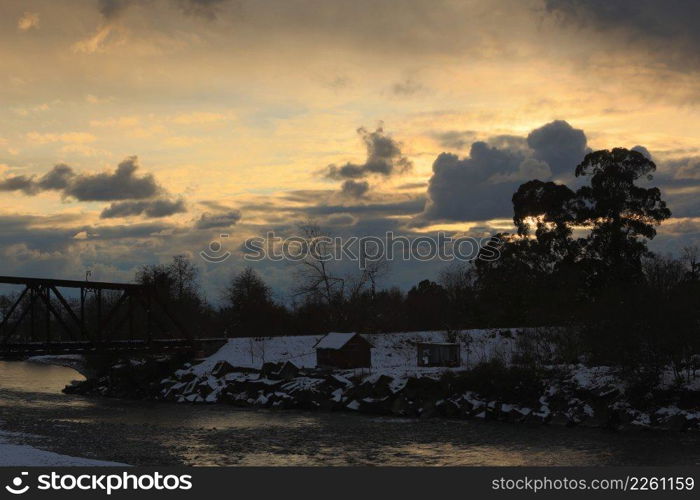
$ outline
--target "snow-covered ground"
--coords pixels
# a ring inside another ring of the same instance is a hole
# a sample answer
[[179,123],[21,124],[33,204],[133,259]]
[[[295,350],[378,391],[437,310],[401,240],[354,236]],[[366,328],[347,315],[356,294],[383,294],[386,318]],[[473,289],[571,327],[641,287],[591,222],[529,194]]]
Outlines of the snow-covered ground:
[[21,435],[0,430],[0,466],[113,466],[124,466],[127,464],[75,457],[59,454],[35,448],[27,445],[13,444],[7,441],[23,437]]
[[[374,346],[371,350],[372,360],[372,372],[390,373],[399,372],[403,374],[431,372],[434,368],[418,368],[415,342],[460,342],[462,368],[468,368],[482,362],[497,358],[509,361],[515,348],[516,329],[501,329],[499,330],[466,330],[453,333],[451,338],[445,331],[411,332],[363,335]],[[316,357],[314,346],[324,335],[269,337],[250,337],[230,339],[221,349],[194,367],[193,371],[198,375],[208,374],[218,361],[224,360],[237,367],[260,368],[264,362],[290,361],[300,368],[312,368],[316,366]]]

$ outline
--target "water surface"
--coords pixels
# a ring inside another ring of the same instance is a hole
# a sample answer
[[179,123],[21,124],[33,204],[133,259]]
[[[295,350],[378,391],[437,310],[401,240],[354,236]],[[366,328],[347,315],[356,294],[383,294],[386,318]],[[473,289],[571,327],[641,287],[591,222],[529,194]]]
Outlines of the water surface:
[[71,369],[16,362],[0,362],[0,429],[23,433],[23,442],[64,454],[144,465],[570,465],[700,465],[700,438],[697,433],[632,432],[619,433],[594,429],[535,426],[490,422],[439,419],[421,420],[337,413],[237,409],[227,405],[194,406],[152,401],[129,401],[61,394],[60,389],[71,381],[83,377]]

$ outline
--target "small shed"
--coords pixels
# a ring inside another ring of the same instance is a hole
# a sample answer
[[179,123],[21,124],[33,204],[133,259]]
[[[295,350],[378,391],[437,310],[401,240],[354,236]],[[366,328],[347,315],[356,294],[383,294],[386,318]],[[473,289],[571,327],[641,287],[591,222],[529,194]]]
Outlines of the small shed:
[[455,367],[461,365],[460,348],[460,344],[456,343],[443,343],[417,342],[417,365],[423,367]]
[[345,333],[333,332],[326,335],[319,340],[315,346],[317,362],[317,367],[324,368],[363,368],[371,366],[371,343],[359,334],[355,333]]

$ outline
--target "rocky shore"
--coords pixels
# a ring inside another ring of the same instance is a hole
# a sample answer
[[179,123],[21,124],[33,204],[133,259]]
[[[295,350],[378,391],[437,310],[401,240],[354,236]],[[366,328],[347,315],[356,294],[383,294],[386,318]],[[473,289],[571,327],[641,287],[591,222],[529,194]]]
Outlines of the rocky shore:
[[162,379],[156,377],[167,371],[167,363],[152,361],[119,363],[101,378],[78,383],[66,388],[66,392],[117,397],[159,399],[182,403],[200,404],[225,403],[240,407],[342,411],[426,419],[434,417],[507,421],[526,424],[591,427],[624,430],[658,429],[680,431],[696,431],[700,429],[700,391],[681,387],[655,388],[640,396],[609,367],[588,367],[581,365],[553,366],[534,374],[521,370],[487,365],[478,369],[459,371],[438,371],[409,375],[362,371],[332,371],[297,367],[291,362],[265,364],[259,369],[237,367],[221,360],[204,373],[189,364]]

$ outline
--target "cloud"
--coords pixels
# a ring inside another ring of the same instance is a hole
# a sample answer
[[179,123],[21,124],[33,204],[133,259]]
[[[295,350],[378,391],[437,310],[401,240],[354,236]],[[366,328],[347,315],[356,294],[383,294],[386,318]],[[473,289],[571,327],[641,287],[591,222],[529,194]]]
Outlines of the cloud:
[[359,164],[349,162],[341,166],[329,165],[326,170],[325,177],[332,179],[356,179],[366,177],[370,175],[378,175],[387,177],[396,174],[404,173],[412,168],[412,164],[409,159],[402,154],[401,144],[385,133],[381,125],[374,132],[370,132],[364,128],[359,128],[357,131],[364,143],[367,151],[366,162]]
[[333,214],[326,218],[325,223],[331,226],[350,226],[354,225],[358,220],[350,214],[344,213],[339,214]]
[[700,157],[685,157],[667,161],[662,165],[672,173],[673,178],[677,180],[691,180],[700,181]]
[[0,191],[21,191],[28,195],[32,195],[38,193],[37,187],[34,182],[33,178],[23,175],[17,175],[8,177],[0,181]]
[[172,200],[166,199],[155,199],[157,200],[139,201],[131,201],[117,202],[113,203],[102,211],[100,217],[105,218],[130,217],[131,216],[144,215],[150,218],[160,218],[170,216],[179,213],[183,213],[187,211],[185,203],[183,199]]
[[361,181],[347,180],[343,182],[341,188],[341,192],[343,196],[350,198],[360,198],[365,196],[369,190],[370,187],[368,181]]
[[460,159],[456,154],[444,153],[436,158],[433,165],[433,173],[428,186],[428,199],[424,212],[416,219],[415,224],[424,224],[434,220],[475,221],[499,218],[509,218],[512,214],[511,199],[520,184],[532,179],[547,180],[565,175],[572,176],[574,168],[583,158],[588,150],[586,137],[582,130],[574,129],[566,121],[556,120],[534,130],[525,138],[513,136],[495,136],[487,142],[479,141],[472,143],[468,157]]
[[106,172],[97,174],[85,174],[77,175],[64,191],[67,196],[71,196],[81,201],[104,201],[151,198],[160,192],[160,188],[152,174],[147,174],[142,177],[136,177],[136,172],[139,167],[137,156],[131,156],[121,162],[113,173]]
[[61,192],[64,197],[72,197],[79,201],[112,201],[133,199],[137,200],[151,198],[159,194],[163,191],[151,173],[137,178],[136,173],[139,167],[137,156],[131,156],[122,161],[113,172],[105,172],[94,174],[77,174],[69,165],[59,164],[38,179],[34,176],[30,177],[23,175],[7,177],[0,181],[0,191],[22,191],[26,194],[33,195],[43,191],[52,190]]
[[202,214],[195,226],[199,229],[227,228],[233,226],[241,219],[241,213],[237,210],[231,210],[227,212],[215,214],[206,213]]
[[425,204],[425,198],[422,196],[405,200],[386,203],[372,203],[353,205],[316,205],[304,208],[305,215],[329,215],[341,213],[370,216],[381,215],[414,215],[421,212]]
[[547,163],[550,167],[554,176],[570,175],[576,166],[590,150],[587,146],[587,139],[583,130],[574,128],[564,120],[556,120],[532,131],[527,137],[527,144],[534,152],[534,157]]
[[442,147],[447,147],[445,148],[460,150],[471,144],[475,140],[476,134],[474,131],[464,131],[452,130],[450,131],[438,132],[432,133],[432,135]]
[[595,32],[597,37],[606,36],[610,39],[608,45],[611,50],[641,50],[647,58],[652,53],[660,63],[681,70],[697,69],[700,62],[700,3],[686,0],[617,0],[613,1],[601,0],[545,0],[544,4],[547,11],[582,29],[589,29]]
[[38,13],[30,12],[25,12],[19,19],[17,24],[17,28],[21,31],[25,32],[34,29],[38,29],[40,24],[40,19]]
[[421,83],[409,78],[399,82],[395,83],[391,86],[391,90],[394,95],[406,97],[412,96],[421,92],[425,90],[425,87]]
[[41,177],[37,184],[40,190],[63,190],[68,187],[75,174],[72,168],[65,164],[57,164],[48,172]]
[[635,146],[631,148],[632,151],[636,151],[640,153],[648,159],[652,159],[652,156],[648,149],[643,146],[639,145]]

